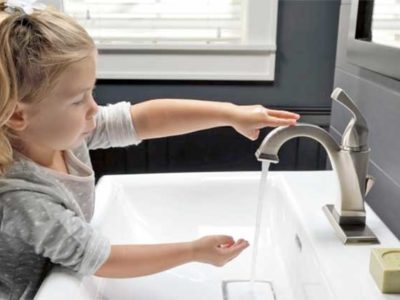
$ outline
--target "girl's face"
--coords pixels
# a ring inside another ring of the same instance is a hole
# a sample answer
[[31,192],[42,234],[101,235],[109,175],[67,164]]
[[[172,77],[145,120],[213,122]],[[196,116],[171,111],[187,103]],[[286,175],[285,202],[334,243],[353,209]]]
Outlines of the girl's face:
[[98,110],[97,105],[92,95],[96,79],[96,67],[97,51],[93,51],[90,56],[69,66],[61,75],[58,86],[54,88],[53,92],[39,103],[28,105],[24,104],[26,112],[27,125],[23,133],[23,140],[27,143],[35,143],[36,145],[57,150],[63,150],[73,148],[79,145],[88,133],[93,130],[96,126],[94,117]]

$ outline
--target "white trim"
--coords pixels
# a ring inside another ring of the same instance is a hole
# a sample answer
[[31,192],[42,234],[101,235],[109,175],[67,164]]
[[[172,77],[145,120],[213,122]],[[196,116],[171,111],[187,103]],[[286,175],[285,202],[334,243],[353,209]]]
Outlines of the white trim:
[[163,44],[138,44],[134,45],[130,44],[106,44],[96,43],[97,48],[101,52],[106,52],[109,50],[114,50],[118,52],[120,50],[129,50],[133,52],[136,50],[148,50],[160,52],[171,50],[197,51],[201,51],[205,53],[210,52],[276,52],[276,45],[271,43],[262,45],[260,44],[252,44],[245,45],[241,44],[233,45],[206,45],[202,44],[194,45],[183,44],[179,45]]
[[225,51],[187,51],[177,50],[141,51],[125,52],[104,52],[99,55],[97,71],[97,77],[101,79],[152,79],[175,80],[237,80],[266,81],[274,79],[275,61],[275,51],[235,51],[231,52]]
[[242,44],[177,45],[169,44],[162,44],[112,45],[98,44],[99,53],[97,75],[101,79],[149,79],[172,80],[230,80],[273,81],[275,77],[276,37],[277,26],[278,0],[247,0],[248,12],[246,19],[248,29],[247,34]]

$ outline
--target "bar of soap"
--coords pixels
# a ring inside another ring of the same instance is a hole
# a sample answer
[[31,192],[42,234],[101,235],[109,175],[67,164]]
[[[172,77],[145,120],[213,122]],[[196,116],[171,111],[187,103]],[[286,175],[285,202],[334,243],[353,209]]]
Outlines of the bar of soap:
[[400,293],[400,248],[371,248],[370,264],[369,268],[370,272],[376,283],[379,289],[384,293]]

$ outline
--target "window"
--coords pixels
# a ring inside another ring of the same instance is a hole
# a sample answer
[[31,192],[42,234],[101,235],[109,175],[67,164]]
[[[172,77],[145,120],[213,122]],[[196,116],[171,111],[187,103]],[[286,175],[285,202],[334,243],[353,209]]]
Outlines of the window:
[[400,48],[400,0],[376,0],[374,6],[373,10],[372,23],[372,38],[373,42],[374,42],[394,47]]
[[244,0],[222,0],[218,1],[206,0],[135,0],[131,1],[125,0],[86,0],[82,1],[76,0],[65,1],[64,10],[78,20],[88,31],[100,47],[115,45],[119,46],[124,45],[151,44],[215,44],[239,44],[244,37]]
[[76,19],[89,33],[94,39],[99,50],[98,78],[142,79],[192,79],[215,80],[273,80],[275,64],[277,0],[112,0],[63,0],[63,11]]

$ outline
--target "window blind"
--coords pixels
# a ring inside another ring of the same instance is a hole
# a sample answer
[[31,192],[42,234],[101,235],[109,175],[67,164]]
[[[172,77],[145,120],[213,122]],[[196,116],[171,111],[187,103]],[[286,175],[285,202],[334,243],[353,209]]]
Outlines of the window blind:
[[239,44],[245,39],[246,31],[245,25],[246,21],[246,0],[63,0],[63,6],[64,12],[75,18],[89,33],[98,44],[114,45],[123,44],[131,45],[140,44]]
[[377,0],[374,2],[373,17],[372,23],[373,41],[378,43],[385,44],[391,46],[400,47],[400,0]]

